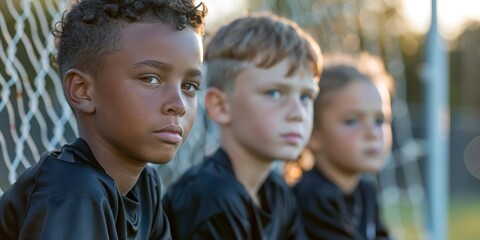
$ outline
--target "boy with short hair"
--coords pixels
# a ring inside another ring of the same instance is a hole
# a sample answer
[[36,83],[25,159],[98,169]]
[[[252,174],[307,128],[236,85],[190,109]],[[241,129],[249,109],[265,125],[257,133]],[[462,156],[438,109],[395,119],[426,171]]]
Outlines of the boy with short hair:
[[168,189],[163,201],[174,239],[299,239],[305,237],[297,209],[295,198],[281,176],[271,171],[272,163],[276,160],[296,160],[306,144],[312,131],[313,101],[318,91],[317,84],[321,69],[321,56],[320,49],[316,42],[295,23],[287,19],[271,14],[255,14],[238,19],[220,29],[208,45],[205,57],[207,68],[207,81],[209,85],[205,98],[206,109],[210,118],[219,125],[220,135],[220,148],[211,156],[206,158],[203,163],[187,171],[180,180]]
[[181,144],[186,140],[195,118],[197,106],[196,94],[201,84],[202,46],[201,40],[206,9],[203,5],[194,5],[192,0],[157,1],[153,0],[118,1],[83,0],[75,2],[54,31],[58,48],[57,63],[63,80],[65,96],[74,111],[78,126],[79,138],[57,151],[44,154],[38,163],[26,171],[3,195],[0,201],[0,239],[170,239],[169,225],[163,211],[160,199],[161,185],[157,172],[147,163],[167,163],[173,158]]

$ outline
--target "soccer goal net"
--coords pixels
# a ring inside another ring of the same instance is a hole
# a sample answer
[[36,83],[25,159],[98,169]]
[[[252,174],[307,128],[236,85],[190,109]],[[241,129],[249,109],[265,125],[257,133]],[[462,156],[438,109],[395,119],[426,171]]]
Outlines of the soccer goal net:
[[66,6],[66,1],[44,0],[7,0],[0,2],[0,20],[1,40],[0,59],[1,63],[0,74],[1,95],[0,108],[0,141],[2,164],[0,171],[0,194],[8,186],[14,182],[19,174],[33,163],[46,150],[52,150],[64,144],[75,135],[76,125],[69,107],[64,99],[61,80],[50,62],[54,48],[53,37],[51,30],[54,22],[59,20],[61,12]]

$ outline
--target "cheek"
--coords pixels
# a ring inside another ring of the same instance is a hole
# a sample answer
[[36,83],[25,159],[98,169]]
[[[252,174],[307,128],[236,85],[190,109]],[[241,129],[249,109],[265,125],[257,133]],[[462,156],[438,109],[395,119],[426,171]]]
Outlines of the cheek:
[[[124,121],[128,122],[133,118],[141,117],[141,108],[137,108],[142,105],[140,105],[138,100],[132,97],[132,93],[121,92],[117,94],[107,94],[102,97],[99,104],[97,106],[98,113],[106,113],[108,114],[107,118],[114,118],[114,123],[119,121],[124,122]],[[113,93],[118,90],[112,90],[111,92]]]
[[124,116],[125,119],[129,119],[131,121],[145,121],[148,116],[158,112],[159,107],[157,101],[153,100],[153,97],[143,95],[140,93],[133,92],[128,94],[124,95],[117,99],[115,103],[112,103],[112,106],[117,105],[118,113],[119,116]]
[[232,121],[238,124],[243,126],[243,130],[249,131],[251,132],[264,131],[265,127],[274,119],[273,115],[274,113],[271,108],[267,107],[263,104],[259,104],[252,101],[248,101],[248,96],[241,99],[237,99],[233,100],[238,104],[232,105]]
[[327,143],[332,145],[332,148],[339,149],[338,151],[348,151],[346,152],[354,151],[357,145],[358,134],[356,130],[355,129],[343,126],[337,126],[339,127],[332,128],[329,132]]
[[255,125],[252,125],[254,131],[260,133],[267,136],[272,134],[272,131],[278,131],[282,129],[282,123],[284,119],[282,116],[282,111],[278,107],[272,106],[263,106],[257,108],[255,113],[251,115],[247,115],[247,121],[250,121],[249,119],[253,119],[251,121]]
[[237,129],[240,131],[244,133],[253,133],[256,137],[254,138],[260,138],[268,135],[269,132],[273,125],[273,123],[268,119],[258,115],[246,114],[241,118],[237,118],[237,124],[241,125],[242,126]]

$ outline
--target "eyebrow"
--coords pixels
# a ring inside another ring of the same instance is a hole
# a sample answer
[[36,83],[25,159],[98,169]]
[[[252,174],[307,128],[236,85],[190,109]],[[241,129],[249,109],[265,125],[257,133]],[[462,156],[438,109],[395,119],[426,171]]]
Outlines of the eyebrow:
[[173,66],[169,64],[162,62],[154,60],[148,60],[140,62],[134,64],[134,67],[137,68],[144,66],[147,66],[159,69],[160,70],[167,71],[171,71],[173,68]]
[[[137,68],[144,66],[147,66],[152,67],[158,69],[162,71],[170,72],[173,70],[173,66],[170,64],[154,60],[149,60],[140,62],[134,64],[134,67]],[[188,69],[185,75],[189,77],[202,77],[202,71],[197,69]]]
[[387,117],[385,116],[389,114],[386,114],[382,112],[384,111],[380,111],[368,112],[370,113],[365,112],[364,110],[355,108],[356,109],[347,109],[343,111],[343,114],[346,115],[353,115],[360,116],[369,115],[367,114],[372,113],[376,116],[378,116]]
[[197,69],[189,69],[191,70],[187,70],[186,75],[186,76],[191,77],[200,77],[201,79],[202,75],[202,71]]
[[[290,88],[288,89],[294,88],[294,87],[287,83],[279,82],[271,82],[267,84],[271,86],[276,86],[282,88]],[[317,92],[315,87],[306,86],[308,87],[303,87],[302,86],[301,91],[305,91],[313,93]]]

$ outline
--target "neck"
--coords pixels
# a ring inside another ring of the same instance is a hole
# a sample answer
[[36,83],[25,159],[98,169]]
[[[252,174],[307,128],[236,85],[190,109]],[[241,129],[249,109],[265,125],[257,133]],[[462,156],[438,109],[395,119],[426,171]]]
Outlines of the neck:
[[226,144],[222,144],[222,148],[226,151],[232,164],[232,168],[238,181],[242,184],[250,196],[253,201],[258,205],[260,205],[258,198],[258,191],[270,173],[272,161],[262,159],[252,154],[244,149],[237,146],[233,146]]
[[330,163],[330,161],[321,156],[316,156],[315,159],[316,166],[318,170],[338,187],[346,194],[350,194],[354,191],[358,184],[360,177],[358,173],[350,173],[341,169],[334,165]]
[[122,153],[117,151],[100,138],[93,134],[84,134],[80,133],[80,137],[84,139],[88,144],[96,160],[109,176],[115,181],[117,188],[122,195],[125,195],[132,189],[146,165],[145,163],[137,162],[127,158]]

